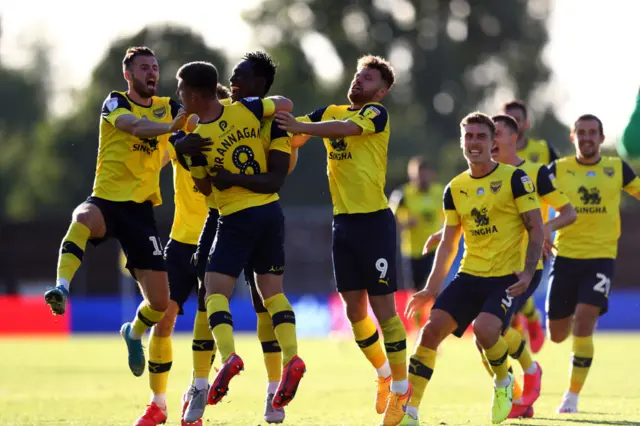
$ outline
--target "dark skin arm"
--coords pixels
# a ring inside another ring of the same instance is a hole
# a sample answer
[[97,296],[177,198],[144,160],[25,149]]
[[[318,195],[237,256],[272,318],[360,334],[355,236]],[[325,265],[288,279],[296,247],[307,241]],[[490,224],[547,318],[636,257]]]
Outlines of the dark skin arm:
[[268,155],[267,164],[267,172],[252,175],[246,174],[234,174],[224,169],[218,169],[216,175],[211,177],[211,181],[219,190],[223,190],[233,186],[239,186],[256,193],[267,194],[278,193],[284,182],[289,170],[290,160],[290,154],[276,150],[271,150]]

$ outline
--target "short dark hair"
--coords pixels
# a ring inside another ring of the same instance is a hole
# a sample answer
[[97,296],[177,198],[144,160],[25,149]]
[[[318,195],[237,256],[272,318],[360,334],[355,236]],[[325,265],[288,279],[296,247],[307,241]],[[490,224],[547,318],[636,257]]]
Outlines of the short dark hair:
[[135,46],[133,47],[129,47],[126,52],[122,62],[124,69],[128,70],[134,59],[139,56],[146,56],[155,57],[155,53],[149,48],[145,46]]
[[573,130],[574,132],[577,126],[580,121],[587,121],[592,120],[597,122],[598,124],[599,131],[601,136],[604,135],[603,126],[603,124],[601,120],[596,116],[592,114],[582,114],[574,123]]
[[460,123],[460,127],[462,128],[470,124],[483,124],[489,127],[492,137],[494,136],[496,131],[494,122],[490,116],[481,112],[477,111],[469,114],[462,119]]
[[366,68],[370,68],[377,69],[380,73],[382,78],[386,83],[388,88],[390,88],[394,85],[395,81],[395,73],[394,69],[390,63],[385,59],[379,56],[370,55],[366,55],[358,59],[357,68],[359,69]]
[[231,93],[230,89],[223,85],[219,83],[218,82],[216,89],[216,94],[218,99],[224,99],[229,98],[231,97]]
[[186,86],[205,95],[215,97],[217,93],[218,77],[218,72],[215,66],[210,63],[202,61],[197,61],[184,64],[177,72],[176,78],[183,80],[183,81]]
[[496,115],[492,117],[493,122],[496,123],[501,122],[505,124],[512,132],[517,133],[518,133],[519,129],[517,121],[511,116],[506,114],[499,114],[501,115]]
[[415,157],[411,157],[408,163],[408,167],[410,168],[425,169],[429,167],[429,165],[425,157],[421,156],[413,156]]
[[265,79],[265,95],[268,93],[273,83],[276,73],[277,66],[271,56],[264,52],[260,51],[246,53],[241,59],[252,62],[253,66],[253,73],[257,76]]
[[528,115],[528,110],[525,104],[521,101],[517,100],[513,100],[513,101],[508,102],[503,105],[502,111],[506,113],[507,110],[512,109],[519,109],[523,114],[526,119]]

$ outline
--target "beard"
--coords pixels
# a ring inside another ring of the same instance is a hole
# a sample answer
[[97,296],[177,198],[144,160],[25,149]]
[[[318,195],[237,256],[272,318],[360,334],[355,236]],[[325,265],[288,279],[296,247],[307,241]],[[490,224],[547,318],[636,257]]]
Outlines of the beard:
[[145,99],[151,98],[156,92],[156,88],[150,89],[147,84],[145,80],[133,79],[133,88],[136,93],[141,97]]
[[348,93],[348,98],[351,103],[356,104],[365,104],[373,101],[374,96],[375,92],[371,93],[367,93],[361,90],[357,90],[356,92],[351,92],[351,89]]

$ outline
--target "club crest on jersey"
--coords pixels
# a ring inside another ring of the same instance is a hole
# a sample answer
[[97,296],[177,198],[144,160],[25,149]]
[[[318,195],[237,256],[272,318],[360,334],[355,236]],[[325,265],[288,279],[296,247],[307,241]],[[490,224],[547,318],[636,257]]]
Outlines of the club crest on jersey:
[[603,171],[608,177],[612,177],[614,175],[615,169],[612,167],[605,167],[604,166]]
[[493,193],[495,194],[499,192],[501,188],[502,184],[502,181],[495,181],[490,183],[490,188],[492,192]]
[[535,153],[531,153],[529,157],[532,162],[538,162],[539,158],[539,154]]
[[535,190],[534,184],[528,176],[524,176],[520,178],[524,188],[527,193],[533,193]]
[[159,119],[163,117],[166,113],[166,108],[167,107],[163,106],[153,110],[153,115],[157,118]]
[[380,110],[374,106],[368,106],[365,110],[363,114],[364,117],[371,120],[375,119],[375,118],[381,114]]
[[480,187],[478,189],[477,187],[476,195],[481,196],[479,195],[484,195],[485,191],[484,188]]

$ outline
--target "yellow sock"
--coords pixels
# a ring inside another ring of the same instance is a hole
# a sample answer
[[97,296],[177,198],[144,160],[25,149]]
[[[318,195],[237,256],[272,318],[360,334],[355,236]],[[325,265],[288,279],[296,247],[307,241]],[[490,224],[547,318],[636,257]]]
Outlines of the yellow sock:
[[413,394],[409,403],[411,407],[419,408],[422,399],[428,383],[432,376],[436,361],[437,351],[423,346],[418,346],[414,355],[410,359],[409,371],[408,378],[413,387]]
[[57,279],[65,280],[69,284],[80,266],[82,261],[87,242],[91,234],[90,229],[84,225],[78,222],[73,222],[70,226],[61,244],[58,261],[57,272]]
[[576,394],[579,394],[584,384],[591,366],[594,354],[593,336],[581,337],[573,336],[573,344],[572,363],[570,379],[570,386],[569,391]]
[[532,366],[533,362],[531,354],[526,345],[526,343],[521,334],[512,328],[510,326],[504,335],[504,338],[508,345],[509,351],[509,355],[514,359],[518,361],[524,371],[528,370]]
[[268,312],[259,312],[257,315],[257,334],[261,343],[266,371],[269,382],[279,382],[281,378],[282,368],[282,353],[277,339],[275,333],[271,317]]
[[207,298],[206,303],[209,326],[212,332],[220,353],[222,363],[226,362],[230,355],[235,354],[235,344],[233,334],[233,320],[229,308],[229,301],[224,295],[218,294],[213,294]]
[[157,311],[151,308],[147,301],[143,301],[139,306],[137,311],[137,315],[132,324],[132,329],[136,336],[143,336],[147,329],[151,328],[163,318],[165,313],[163,312]]
[[152,333],[149,339],[149,359],[148,364],[149,380],[151,391],[155,394],[166,394],[169,373],[172,365],[172,346],[171,337],[162,337],[156,336]]
[[385,350],[388,358],[392,373],[392,377],[394,382],[402,381],[407,379],[406,339],[406,331],[404,325],[398,315],[396,315],[380,324],[384,339],[385,345]]
[[207,316],[207,312],[200,311],[198,310],[195,315],[192,346],[193,366],[193,378],[208,378],[210,371],[213,358],[215,354],[214,350],[215,344],[212,333],[209,327]]
[[490,348],[485,350],[485,354],[494,373],[497,380],[505,380],[508,376],[508,366],[507,362],[508,352],[508,344],[502,336],[499,336],[498,341]]
[[379,334],[375,324],[371,317],[367,316],[366,318],[358,322],[352,324],[352,328],[356,342],[361,350],[374,368],[379,369],[388,361],[380,343]]
[[282,361],[285,366],[293,357],[297,355],[297,342],[295,322],[295,315],[292,307],[285,295],[281,292],[263,301],[264,305],[271,317],[275,335],[282,351],[283,357]]
[[524,305],[521,310],[521,313],[526,317],[529,322],[531,322],[539,320],[539,314],[534,301],[533,297],[529,297],[526,301]]

